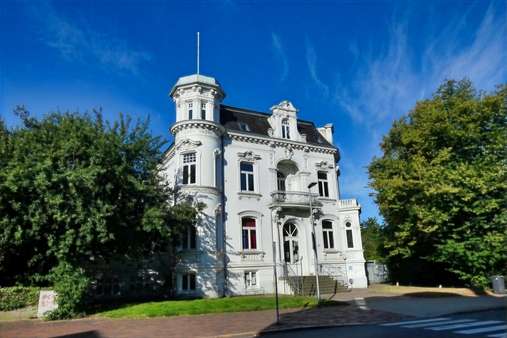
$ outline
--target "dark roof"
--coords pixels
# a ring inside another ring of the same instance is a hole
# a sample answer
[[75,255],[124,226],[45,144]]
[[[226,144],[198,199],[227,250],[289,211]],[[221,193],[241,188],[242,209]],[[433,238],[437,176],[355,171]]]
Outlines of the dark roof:
[[[226,129],[245,133],[256,134],[269,137],[268,130],[271,127],[267,119],[271,116],[271,114],[223,105],[221,105],[220,116],[220,122]],[[301,120],[298,119],[297,125],[299,133],[306,135],[307,143],[320,146],[336,148],[325,139],[316,128],[313,122]]]

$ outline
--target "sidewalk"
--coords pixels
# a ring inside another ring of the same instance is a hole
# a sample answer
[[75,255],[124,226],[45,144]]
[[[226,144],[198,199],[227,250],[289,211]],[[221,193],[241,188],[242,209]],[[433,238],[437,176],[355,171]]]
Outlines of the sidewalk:
[[97,318],[52,322],[45,322],[37,320],[30,321],[0,322],[0,337],[66,337],[71,338],[144,337],[217,337],[252,336],[259,333],[272,331],[314,326],[327,326],[357,324],[367,324],[399,320],[409,317],[375,310],[362,310],[352,305],[338,305],[306,310],[297,309],[281,311],[281,325],[275,325],[274,310],[251,312],[231,313],[146,319],[117,319],[119,320]]
[[356,290],[346,293],[337,294],[331,298],[340,301],[346,301],[353,304],[365,306],[367,308],[379,311],[388,312],[417,317],[440,316],[454,313],[478,311],[497,308],[507,308],[507,296],[496,295],[494,296],[466,296],[450,295],[435,297],[414,296],[409,294],[399,295],[395,295],[391,293],[382,293],[366,290]]

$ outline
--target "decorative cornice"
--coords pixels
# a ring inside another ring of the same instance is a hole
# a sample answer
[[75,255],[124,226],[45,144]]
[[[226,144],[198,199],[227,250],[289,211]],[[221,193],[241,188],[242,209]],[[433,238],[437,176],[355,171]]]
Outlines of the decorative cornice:
[[197,128],[211,130],[220,136],[225,132],[225,128],[221,125],[211,121],[203,120],[187,120],[181,121],[176,123],[171,127],[170,132],[174,135],[180,131],[186,129]]
[[338,149],[336,148],[326,147],[307,144],[300,142],[278,139],[272,139],[256,135],[255,136],[247,135],[243,133],[235,132],[229,130],[227,134],[231,139],[244,142],[251,143],[259,144],[268,145],[274,148],[277,147],[286,147],[291,146],[295,150],[302,150],[306,152],[312,152],[332,154],[338,154]]

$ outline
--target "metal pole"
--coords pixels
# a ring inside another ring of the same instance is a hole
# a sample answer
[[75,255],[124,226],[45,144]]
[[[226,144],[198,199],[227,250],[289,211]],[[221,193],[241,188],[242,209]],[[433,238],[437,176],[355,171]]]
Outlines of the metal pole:
[[[273,269],[274,286],[275,290],[275,300],[276,304],[275,308],[276,314],[276,324],[279,324],[279,306],[278,285],[277,271],[276,260],[276,242],[274,237],[273,226],[273,211],[271,211],[271,229],[272,239]],[[278,225],[276,228],[278,232]]]
[[197,32],[197,74],[201,73],[200,72],[200,32]]
[[316,286],[316,294],[317,302],[320,302],[320,290],[318,272],[319,267],[318,263],[317,250],[317,242],[315,232],[315,228],[313,216],[312,199],[310,188],[309,189],[309,194],[310,216],[310,220],[312,228],[313,243],[314,255],[315,268]]
[[275,256],[276,250],[276,242],[274,241],[272,242],[273,250],[273,268],[275,292],[276,310],[276,324],[280,323],[279,322],[279,303],[277,279],[276,259],[276,254]]

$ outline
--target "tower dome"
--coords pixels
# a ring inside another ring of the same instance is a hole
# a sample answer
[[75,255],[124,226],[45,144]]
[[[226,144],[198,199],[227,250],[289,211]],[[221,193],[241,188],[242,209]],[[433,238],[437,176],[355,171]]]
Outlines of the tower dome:
[[204,120],[219,123],[220,104],[224,98],[225,94],[219,82],[212,77],[206,76],[198,74],[191,75],[180,77],[176,83],[172,88],[169,94],[174,100],[176,107],[176,122],[191,120]]

